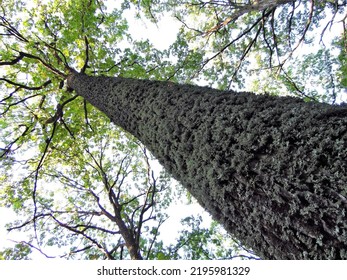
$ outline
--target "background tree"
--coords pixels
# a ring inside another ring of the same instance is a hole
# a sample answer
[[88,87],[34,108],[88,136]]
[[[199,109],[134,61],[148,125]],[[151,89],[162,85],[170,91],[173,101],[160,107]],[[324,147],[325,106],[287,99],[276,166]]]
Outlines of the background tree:
[[[103,70],[96,66],[104,61],[106,52],[112,54],[112,49],[104,49],[109,45],[105,38],[105,44],[100,49],[94,45],[99,37],[103,40],[103,27],[96,32],[95,25],[103,23],[105,15],[99,2],[83,2],[76,4],[69,3],[69,9],[63,14],[58,13],[56,26],[70,26],[70,21],[73,32],[65,32],[64,37],[60,37],[60,33],[50,32],[49,36],[58,42],[70,38],[75,42],[60,42],[59,48],[56,44],[49,44],[47,39],[43,39],[38,28],[38,33],[25,34],[3,17],[3,25],[7,31],[4,35],[12,38],[4,44],[4,55],[7,59],[1,64],[5,66],[10,66],[7,76],[2,80],[16,89],[3,99],[5,107],[4,111],[7,115],[11,112],[16,113],[14,107],[20,104],[30,112],[35,111],[34,108],[42,108],[41,102],[46,103],[46,95],[41,94],[41,99],[34,104],[33,100],[39,95],[25,95],[11,103],[11,99],[17,91],[26,90],[39,90],[48,87],[55,82],[55,89],[62,86],[62,82],[67,76],[72,67],[81,69],[81,72],[96,75],[106,72],[111,75],[118,74],[125,76],[144,77],[156,79],[170,78],[177,81],[190,80],[194,77],[188,73],[198,73],[202,71],[201,67],[197,70],[196,66],[204,57],[198,52],[188,52],[184,59],[185,65],[180,62],[172,67],[164,67],[156,71],[155,67],[147,68],[152,63],[147,63],[145,71],[141,62],[158,59],[165,62],[165,56],[170,52],[154,52],[153,56],[147,56],[151,45],[147,42],[141,43],[132,42],[136,53],[129,49],[123,51],[126,55],[121,63],[105,62]],[[51,101],[55,102],[50,111],[41,110],[47,114],[43,124],[43,132],[48,126],[47,137],[42,137],[41,144],[44,156],[40,157],[34,170],[33,190],[32,194],[34,205],[34,218],[37,213],[37,189],[40,170],[43,170],[43,165],[46,153],[56,132],[56,124],[61,122],[66,134],[72,137],[75,133],[65,119],[71,105],[78,98],[71,93],[63,93],[60,99],[53,95]],[[30,137],[36,125],[35,116],[30,120],[32,125],[28,130],[26,125],[17,126],[17,133],[22,137],[14,137],[12,141],[9,141],[3,150],[5,155],[9,156],[10,148],[22,143],[23,138],[28,136],[30,131]],[[39,72],[37,79],[39,86],[29,78],[26,84],[19,83],[15,78],[15,73],[26,72],[36,70],[31,67],[33,63]],[[183,51],[189,50],[184,40],[179,41],[172,49],[175,54],[185,54],[176,51],[182,46]],[[42,20],[43,30],[47,32],[50,28],[47,20]],[[121,66],[129,62],[129,56],[132,63],[128,65],[131,70],[122,71]],[[116,21],[106,23],[111,27],[107,31],[112,30]],[[54,3],[52,11],[57,11],[60,4]],[[208,35],[219,29],[218,27],[206,31]],[[36,10],[30,15],[31,19],[35,19]],[[33,28],[33,23],[28,20],[27,25]],[[88,126],[88,117],[85,117],[86,128]],[[61,21],[62,17],[67,20],[62,25]],[[14,41],[19,41],[20,45],[13,45]],[[116,12],[111,15],[120,17]],[[84,112],[88,112],[85,105],[84,103]],[[91,33],[86,36],[87,29]],[[29,105],[23,102],[31,101]],[[275,8],[271,6],[264,9]],[[123,31],[120,36],[125,36]],[[140,76],[141,70],[144,75]],[[20,4],[16,8],[20,9]],[[45,6],[43,10],[48,10]],[[258,8],[257,12],[262,12]],[[88,10],[89,14],[84,9]]]
[[[266,1],[204,1],[200,0],[186,1],[169,0],[158,3],[151,1],[132,1],[154,21],[158,20],[163,10],[170,12],[182,25],[177,41],[172,47],[171,52],[181,58],[175,73],[185,81],[191,81],[202,82],[221,89],[240,88],[244,90],[247,84],[250,90],[261,93],[266,92],[275,95],[295,95],[308,100],[316,100],[333,103],[343,87],[336,71],[340,64],[337,59],[335,45],[331,44],[333,37],[341,38],[346,35],[339,36],[346,31],[345,1],[284,0]],[[332,35],[329,33],[332,29],[341,31]]]

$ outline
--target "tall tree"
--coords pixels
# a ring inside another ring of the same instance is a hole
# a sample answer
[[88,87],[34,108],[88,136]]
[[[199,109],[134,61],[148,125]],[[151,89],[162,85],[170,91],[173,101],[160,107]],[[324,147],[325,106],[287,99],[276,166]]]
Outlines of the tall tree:
[[92,77],[78,73],[71,73],[68,78],[68,86],[102,111],[114,122],[138,138],[176,179],[181,182],[208,212],[230,232],[264,258],[293,259],[311,258],[318,259],[346,259],[347,225],[345,213],[347,206],[346,178],[347,164],[347,107],[304,102],[296,98],[260,96],[249,93],[224,92],[208,88],[151,81],[120,78]]
[[[17,134],[23,133],[7,146],[3,153],[9,156],[12,146],[19,143],[33,131],[38,122],[33,108],[39,108],[42,113],[41,101],[45,95],[41,93],[36,103],[27,104],[25,100],[34,99],[37,95],[14,96],[18,90],[38,90],[49,87],[55,88],[62,84],[61,80],[67,80],[68,90],[50,112],[51,116],[43,121],[44,125],[53,124],[47,134],[54,135],[56,121],[61,121],[66,133],[71,135],[73,131],[63,122],[66,111],[73,114],[66,106],[75,98],[76,93],[107,115],[113,122],[139,139],[155,156],[170,173],[183,184],[207,211],[243,244],[252,248],[260,257],[272,259],[346,259],[347,232],[346,211],[347,206],[346,173],[347,156],[346,137],[347,109],[345,105],[338,106],[316,103],[306,103],[298,99],[286,97],[258,96],[247,92],[220,91],[208,88],[164,82],[117,77],[92,76],[102,73],[96,65],[104,62],[109,74],[116,74],[114,64],[105,62],[105,52],[95,46],[97,36],[103,37],[94,30],[86,36],[86,31],[103,22],[103,14],[95,12],[97,6],[90,2],[82,2],[81,7],[72,11],[89,11],[78,14],[79,21],[69,8],[64,14],[67,22],[76,27],[74,39],[78,38],[78,48],[66,38],[72,34],[64,30],[60,15],[55,18],[57,24],[50,26],[50,19],[42,19],[43,31],[49,33],[47,39],[42,39],[40,34],[24,34],[3,15],[2,21],[9,39],[4,46],[2,65],[10,67],[9,73],[3,80],[15,90],[2,100],[6,106],[5,113],[20,114],[13,107],[20,104],[29,109],[32,126],[19,127]],[[28,71],[34,66],[36,80],[23,84],[16,80],[16,73]],[[52,137],[43,139],[42,146],[44,151],[51,143]],[[178,69],[165,68],[153,75],[167,74]],[[136,56],[133,65],[138,65],[141,55],[135,55],[128,50],[129,57]],[[42,167],[40,159],[35,173],[37,176]],[[82,44],[85,48],[82,60],[80,53]],[[52,26],[59,26],[59,30],[52,32]],[[149,44],[141,44],[142,51]],[[48,43],[49,36],[55,44]],[[74,60],[74,53],[78,59]]]

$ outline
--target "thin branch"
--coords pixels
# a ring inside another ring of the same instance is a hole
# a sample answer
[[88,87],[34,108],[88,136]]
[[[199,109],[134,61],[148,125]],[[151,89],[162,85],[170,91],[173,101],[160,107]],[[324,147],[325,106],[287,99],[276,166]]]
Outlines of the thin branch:
[[158,225],[153,239],[152,240],[152,241],[147,251],[146,259],[148,260],[151,252],[152,248],[153,247],[156,240],[159,235],[159,229],[161,226],[168,218],[164,219],[161,219],[158,223]]
[[[79,228],[83,228],[84,229],[80,231],[83,232],[84,232],[88,230],[89,229],[97,230],[105,233],[113,235],[118,234],[120,234],[120,231],[113,231],[100,227],[91,225],[77,224],[79,225],[72,226],[70,227],[75,229]],[[79,212],[78,213],[79,215]]]
[[260,17],[248,28],[241,33],[238,37],[231,41],[227,44],[222,47],[218,52],[209,58],[204,61],[199,70],[198,69],[195,75],[196,75],[212,60],[223,53],[224,51],[240,39],[249,33],[262,21],[272,13],[272,10],[264,14]]
[[[28,100],[35,97],[40,96],[42,96],[42,94],[33,94],[35,95],[27,96],[27,97],[15,102],[8,104],[7,103],[7,107],[2,113],[1,111],[0,116],[3,115],[4,115],[8,112],[11,107],[17,105],[21,103],[23,103]],[[18,90],[14,91],[14,92],[9,95],[11,96],[6,97],[5,100],[11,97],[12,97],[13,93],[14,93]]]
[[281,65],[280,58],[280,51],[278,46],[278,42],[276,33],[275,20],[275,10],[272,11],[272,16],[270,22],[272,38],[275,52],[276,52],[276,56],[279,64]]
[[58,63],[62,63],[64,65],[65,69],[69,71],[73,69],[69,66],[69,65],[66,57],[62,51],[51,44],[46,43],[46,42],[39,38],[40,41],[43,42],[46,47],[54,51],[54,56],[58,61]]
[[[61,104],[59,102],[56,107],[56,111],[53,117],[51,117],[48,119],[47,119],[45,123],[47,124],[52,123],[56,123],[57,121],[62,119],[63,115],[63,109],[65,105],[71,102],[76,99],[79,95],[74,95],[74,96],[69,99],[68,99]],[[74,138],[73,134],[72,133],[66,125],[65,126],[65,127],[73,138]]]
[[263,38],[265,43],[267,47],[266,49],[270,52],[269,57],[269,67],[272,68],[272,62],[273,52],[274,52],[272,47],[268,41],[266,33],[265,23],[266,23],[264,19],[262,25],[263,34]]
[[307,95],[304,91],[300,89],[297,85],[292,79],[286,72],[283,68],[281,71],[284,75],[286,80],[294,87],[296,91],[300,93],[300,97],[301,96],[305,97],[313,101],[317,101],[316,99],[312,97]]
[[241,66],[243,61],[250,51],[253,45],[255,45],[259,35],[262,29],[262,25],[261,27],[259,27],[257,32],[255,36],[249,43],[246,48],[243,52],[235,71],[234,72],[231,79],[232,80],[236,77],[237,73],[239,70]]
[[187,29],[195,31],[197,33],[199,34],[197,35],[203,35],[206,33],[199,30],[189,27],[183,20],[176,15],[174,17],[186,27]]
[[116,222],[116,220],[114,216],[110,213],[101,205],[100,201],[100,197],[94,193],[90,188],[88,191],[92,196],[93,196],[97,203],[97,204],[101,211],[103,215],[104,215],[109,219],[114,222]]
[[2,23],[0,23],[0,26],[3,26],[8,32],[9,33],[5,35],[13,36],[19,40],[23,42],[28,43],[29,41],[22,35],[20,33],[15,27],[11,25],[9,21],[3,16],[0,16],[0,21],[1,19]]
[[110,72],[113,68],[118,67],[118,69],[121,65],[129,60],[129,58],[125,58],[121,60],[117,63],[105,70],[95,70],[91,71],[92,74],[97,75]]
[[290,16],[288,22],[288,40],[290,48],[291,48],[291,39],[292,31],[293,21],[295,13],[295,11],[297,7],[295,6],[295,2],[293,2],[292,5],[292,9],[290,13]]
[[46,156],[48,149],[49,146],[53,138],[56,128],[56,122],[54,122],[54,124],[51,135],[46,141],[45,149],[44,150],[35,171],[34,183],[34,187],[32,195],[34,206],[34,211],[33,220],[35,236],[38,241],[37,232],[36,222],[37,208],[37,198],[36,196],[37,192],[37,188],[39,171],[41,168],[43,164],[44,159]]
[[94,130],[89,121],[88,114],[87,106],[87,102],[86,99],[83,99],[83,106],[84,110],[85,122],[87,129],[88,127],[90,128],[93,133],[94,131]]
[[18,244],[23,244],[29,246],[29,247],[34,249],[41,253],[43,255],[47,258],[56,258],[56,256],[50,256],[45,253],[39,248],[33,245],[32,244],[25,241],[20,241],[20,242],[13,240],[9,240],[11,241]]
[[19,89],[34,90],[39,90],[44,88],[48,85],[52,83],[52,81],[51,80],[47,80],[46,82],[39,86],[33,87],[17,83],[5,78],[0,78],[0,81],[5,81],[5,82],[17,87],[19,87]]
[[[18,142],[22,137],[26,136],[30,128],[26,124],[22,124],[18,126],[21,127],[25,127],[25,129],[23,133],[14,140],[8,144],[7,144],[5,148],[1,148],[1,149],[3,152],[0,156],[0,158],[2,158],[14,151],[17,149],[12,150],[12,146]],[[18,146],[17,150],[19,148]]]
[[55,68],[51,65],[39,57],[31,54],[20,51],[18,51],[19,53],[24,55],[25,57],[37,60],[43,64],[47,69],[65,79],[68,75],[62,72]]
[[77,234],[81,235],[85,238],[90,241],[95,245],[105,254],[108,259],[115,259],[109,253],[106,248],[99,243],[99,242],[87,235],[82,231],[76,229],[60,221],[55,217],[52,214],[51,217],[55,220],[58,225],[71,231]]
[[58,257],[62,258],[67,256],[68,257],[74,254],[76,254],[87,250],[93,247],[93,245],[89,245],[81,249],[71,251],[68,253],[60,256]]
[[[29,220],[28,220],[25,222],[17,226],[12,227],[8,228],[7,229],[8,232],[12,232],[11,231],[20,229],[34,222],[34,218],[33,218]],[[48,213],[45,214],[40,214],[36,216],[36,220],[40,218],[42,218],[52,215]]]
[[62,117],[61,118],[60,120],[65,129],[67,130],[70,136],[74,139],[75,139],[75,138],[74,134],[66,123]]
[[291,51],[288,55],[287,58],[284,59],[281,64],[283,68],[283,66],[290,57],[292,57],[293,54],[298,48],[304,40],[308,31],[308,30],[311,25],[313,17],[314,10],[315,0],[309,0],[311,1],[311,5],[309,17],[306,24],[302,35],[297,44]]

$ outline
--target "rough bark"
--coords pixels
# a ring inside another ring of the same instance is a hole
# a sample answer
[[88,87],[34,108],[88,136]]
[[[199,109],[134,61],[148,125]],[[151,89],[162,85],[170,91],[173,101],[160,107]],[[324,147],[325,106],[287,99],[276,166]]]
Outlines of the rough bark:
[[325,104],[307,103],[295,98],[266,96],[249,93],[224,92],[208,88],[162,82],[119,78],[91,77],[80,74],[73,74],[68,77],[68,85],[109,117],[114,122],[141,140],[172,175],[186,187],[205,209],[233,235],[264,259],[347,259],[347,128],[347,106],[333,106]]
[[127,228],[126,224],[125,224],[121,215],[120,209],[117,209],[115,215],[115,216],[111,219],[115,221],[123,238],[124,238],[126,248],[128,249],[129,253],[130,256],[132,260],[143,260],[143,258],[140,252],[139,245],[137,241],[136,243],[136,238],[135,234],[137,234],[131,229]]

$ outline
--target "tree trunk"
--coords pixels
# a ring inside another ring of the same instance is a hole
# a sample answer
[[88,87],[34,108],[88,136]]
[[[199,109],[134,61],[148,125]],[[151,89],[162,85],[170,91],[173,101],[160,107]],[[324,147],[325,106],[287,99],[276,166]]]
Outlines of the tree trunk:
[[68,85],[92,104],[106,114],[115,123],[134,135],[146,145],[160,162],[176,179],[182,183],[207,211],[244,245],[250,247],[261,257],[267,259],[347,259],[347,121],[347,106],[333,106],[325,104],[307,103],[295,98],[266,96],[243,92],[220,91],[208,88],[154,81],[103,77],[91,77],[81,74],[71,74],[68,78]]

